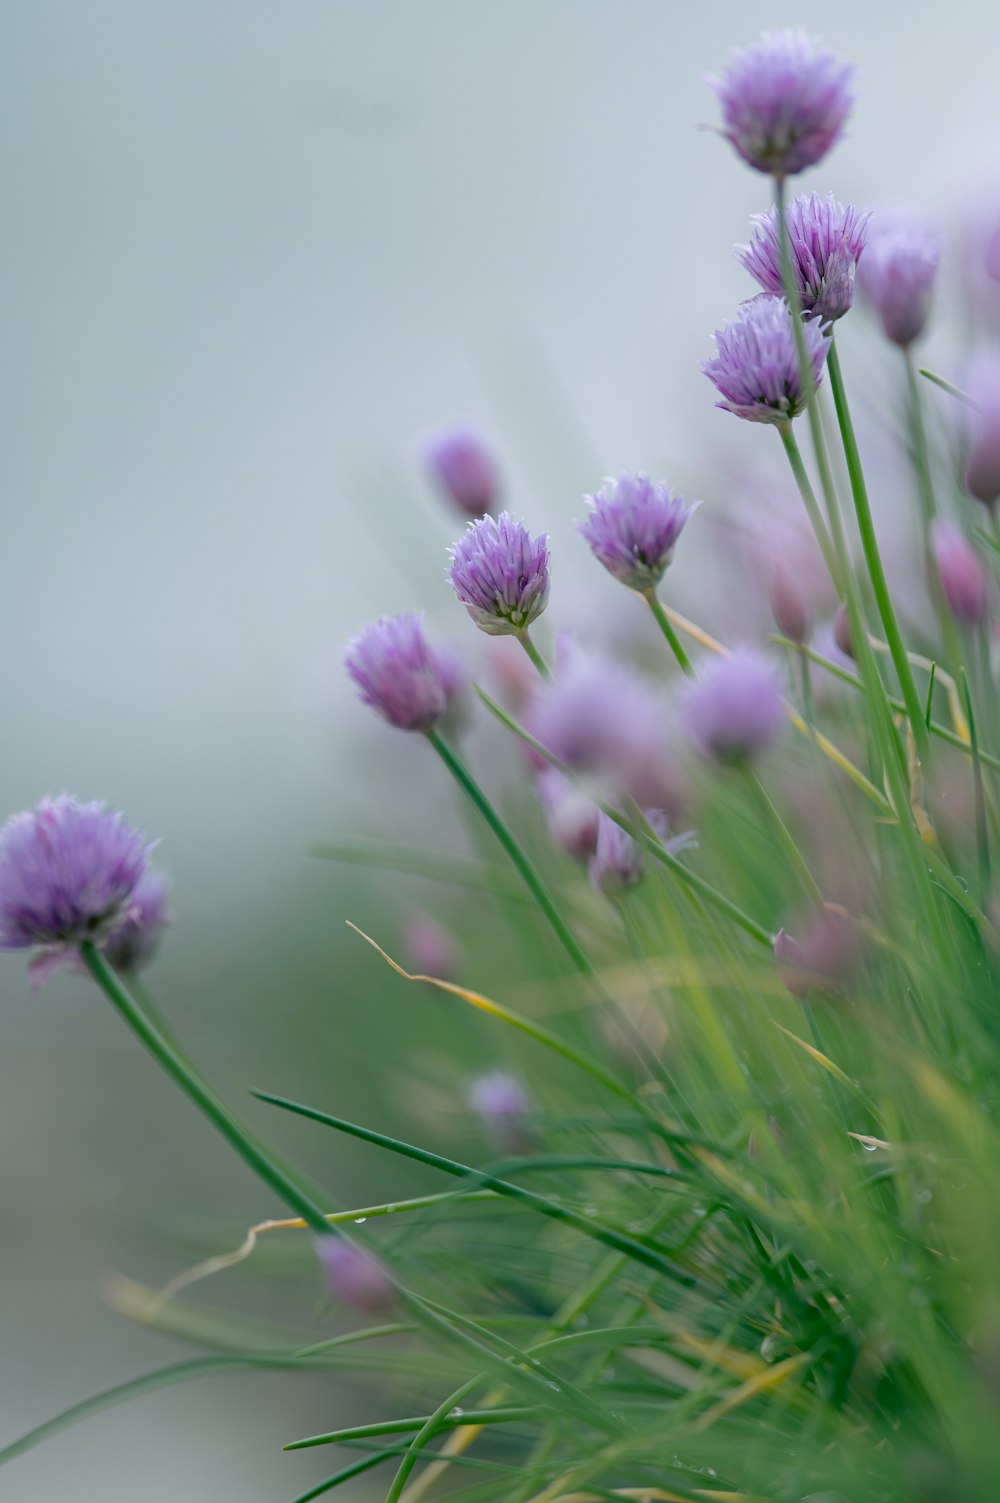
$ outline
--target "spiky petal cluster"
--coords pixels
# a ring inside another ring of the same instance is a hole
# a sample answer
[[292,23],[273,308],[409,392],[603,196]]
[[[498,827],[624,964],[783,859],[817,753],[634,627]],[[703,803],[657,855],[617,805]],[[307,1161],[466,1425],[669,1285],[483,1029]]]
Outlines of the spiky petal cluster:
[[871,237],[859,275],[860,285],[877,313],[887,338],[905,349],[922,333],[928,317],[939,260],[938,246],[927,232],[911,224],[890,225]]
[[483,437],[472,427],[454,426],[439,430],[428,437],[423,445],[423,458],[426,469],[442,492],[462,511],[477,518],[493,510],[500,490],[495,463]]
[[987,574],[979,558],[959,527],[947,520],[938,520],[932,528],[932,549],[942,589],[949,608],[956,621],[967,626],[978,626],[985,620],[989,611],[990,595]]
[[534,539],[524,526],[505,511],[496,519],[485,517],[470,524],[466,534],[452,547],[450,577],[457,596],[479,628],[490,635],[514,634],[526,630],[544,610],[550,593],[548,537],[545,533]]
[[[852,307],[856,269],[866,244],[871,213],[840,205],[831,194],[822,199],[815,194],[797,196],[788,207],[786,215],[793,273],[802,312],[826,325],[843,316]],[[754,228],[750,243],[737,248],[736,257],[767,294],[783,295],[779,212],[776,206],[752,219]]]
[[[616,822],[600,812],[596,848],[589,865],[589,872],[592,884],[607,896],[618,896],[639,882],[646,874],[646,864],[641,845]],[[667,839],[668,819],[663,810],[651,809],[645,811],[644,818],[663,842],[669,852],[675,855],[697,844],[693,831]]]
[[756,46],[734,54],[722,77],[707,79],[721,103],[725,135],[742,159],[758,171],[781,179],[820,162],[840,138],[854,99],[849,84],[853,71],[801,31],[784,30],[765,33]]
[[43,955],[33,962],[33,972],[39,979],[85,940],[101,944],[125,917],[148,865],[150,845],[120,814],[110,812],[99,802],[83,803],[67,794],[44,798],[34,810],[13,815],[0,831],[0,949],[43,948]]
[[106,957],[116,970],[129,974],[144,968],[153,958],[168,922],[169,879],[161,873],[149,869],[140,879],[132,893],[124,916],[108,936],[103,948]]
[[687,504],[682,496],[664,484],[653,482],[647,475],[624,472],[616,479],[607,479],[596,495],[585,497],[591,514],[577,526],[598,561],[616,578],[630,588],[645,594],[655,588],[672,560],[675,546],[686,523],[699,502]]
[[766,750],[776,737],[785,717],[783,704],[771,666],[753,652],[743,650],[729,657],[715,659],[701,679],[688,683],[683,706],[685,725],[694,743],[705,753],[722,764],[745,765]]
[[[741,306],[736,317],[714,334],[718,354],[713,359],[703,362],[701,367],[724,399],[715,405],[753,422],[782,423],[791,420],[803,409],[808,397],[801,380],[792,316],[783,298],[762,295]],[[829,344],[816,321],[804,321],[802,331],[814,383],[818,382]]]
[[357,687],[360,698],[390,724],[402,730],[427,731],[435,727],[446,714],[462,688],[454,659],[433,649],[425,637],[421,614],[404,613],[393,617],[382,618],[366,628],[349,642],[345,656],[347,671]]

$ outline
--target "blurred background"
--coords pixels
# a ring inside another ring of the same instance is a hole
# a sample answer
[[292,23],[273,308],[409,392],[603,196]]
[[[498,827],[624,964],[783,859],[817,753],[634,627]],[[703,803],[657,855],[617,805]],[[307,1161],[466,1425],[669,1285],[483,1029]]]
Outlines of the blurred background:
[[[457,1030],[440,1056],[423,1007],[343,926],[350,917],[396,948],[407,921],[428,909],[476,941],[464,973],[480,986],[503,963],[475,896],[317,860],[309,848],[339,838],[456,849],[464,828],[437,765],[354,704],[339,663],[345,637],[378,613],[418,607],[475,662],[482,649],[444,580],[445,545],[463,526],[421,475],[420,437],[444,420],[474,421],[497,449],[511,506],[553,536],[556,626],[601,616],[601,631],[633,631],[632,600],[595,570],[573,528],[583,494],[620,467],[648,469],[708,502],[675,602],[717,628],[727,624],[712,539],[769,500],[769,443],[716,411],[696,363],[748,287],[730,252],[767,190],[704,125],[717,117],[703,76],[766,27],[802,23],[801,5],[728,0],[693,8],[656,0],[418,0],[133,3],[9,0],[0,14],[4,505],[0,552],[1,809],[6,813],[63,788],[109,801],[162,841],[158,861],[174,878],[174,925],[149,984],[189,1047],[235,1103],[258,1084],[381,1126],[461,1144],[463,1084],[448,1069],[486,1067],[485,1034]],[[92,1392],[186,1353],[177,1343],[126,1321],[104,1299],[112,1272],[155,1285],[278,1209],[155,1071],[87,983],[64,975],[33,996],[18,956],[2,962],[0,1443]],[[945,229],[1000,216],[1000,122],[992,109],[1000,20],[988,0],[892,7],[849,0],[823,14],[823,38],[860,70],[851,136],[805,185],[861,204],[910,203]],[[282,1442],[368,1412],[363,1391],[251,1373],[149,1397],[65,1433],[4,1471],[0,1494],[14,1499],[281,1503],[330,1470],[329,1459],[281,1455]],[[407,1172],[248,1105],[249,1114],[346,1204],[407,1192]],[[274,1302],[307,1330],[324,1328],[323,1294],[308,1255],[276,1280]],[[860,319],[842,337],[861,389],[888,380]],[[480,729],[476,755],[500,783],[504,757]]]

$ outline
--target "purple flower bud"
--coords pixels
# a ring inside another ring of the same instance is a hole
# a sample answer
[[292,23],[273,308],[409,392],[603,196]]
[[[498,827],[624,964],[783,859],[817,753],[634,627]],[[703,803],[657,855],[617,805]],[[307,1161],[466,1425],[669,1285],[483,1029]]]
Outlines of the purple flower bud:
[[928,316],[939,259],[937,246],[926,232],[911,224],[898,223],[880,230],[871,237],[859,273],[860,284],[880,319],[886,336],[897,345],[906,348],[922,333]]
[[[856,268],[866,244],[870,214],[841,206],[831,194],[822,199],[814,195],[796,197],[786,209],[793,272],[803,314],[817,318],[824,327],[843,316],[852,306]],[[767,294],[783,296],[778,212],[775,206],[767,212],[753,217],[754,232],[749,244],[737,248],[737,258]]]
[[330,1235],[317,1238],[317,1251],[330,1292],[336,1300],[349,1308],[365,1314],[375,1314],[384,1312],[392,1307],[395,1297],[392,1282],[384,1268],[374,1256],[338,1235]]
[[453,937],[449,931],[426,915],[420,914],[411,918],[405,927],[404,942],[408,969],[414,972],[438,978],[449,979],[454,974],[456,967],[456,947]]
[[784,636],[799,645],[805,645],[812,632],[813,622],[809,599],[796,578],[784,564],[777,562],[773,568],[770,587],[770,603],[775,622]]
[[101,802],[82,803],[67,794],[41,800],[36,809],[13,815],[0,831],[0,949],[45,948],[31,965],[32,975],[40,981],[56,963],[72,960],[74,949],[86,940],[102,944],[124,917],[148,865],[150,845],[120,814],[109,813]]
[[616,480],[608,478],[595,496],[585,497],[592,514],[577,526],[598,561],[616,578],[631,589],[644,593],[654,590],[672,560],[675,546],[686,523],[699,503],[686,504],[683,497],[662,483],[654,483],[646,475],[623,472]]
[[106,958],[116,970],[129,974],[144,968],[153,958],[168,922],[167,906],[170,889],[169,879],[161,873],[148,870],[139,881],[132,893],[124,917],[110,933],[103,947]]
[[471,523],[465,535],[453,546],[450,577],[457,596],[479,628],[490,635],[516,634],[527,629],[545,609],[549,592],[549,556],[547,535],[543,534],[536,539],[506,511],[495,520],[488,516]]
[[528,1120],[532,1104],[523,1085],[513,1074],[498,1069],[479,1076],[471,1082],[468,1093],[469,1105],[479,1118],[486,1133],[500,1147],[508,1151],[529,1147],[534,1138]]
[[722,77],[707,79],[721,102],[725,135],[742,159],[757,170],[780,179],[819,163],[840,138],[853,101],[849,83],[853,71],[801,31],[785,30],[766,33],[755,47],[734,54]]
[[[718,351],[714,358],[700,364],[723,398],[718,406],[750,421],[784,424],[804,409],[808,393],[803,389],[791,315],[783,298],[762,295],[740,306],[737,316],[714,335]],[[803,322],[803,336],[814,382],[818,382],[829,345],[817,322],[811,320]]]
[[833,636],[836,647],[846,657],[854,659],[854,647],[849,616],[845,603],[841,603],[838,607],[833,624]]
[[672,806],[671,788],[672,774],[667,746],[667,725],[664,703],[645,683],[616,662],[576,649],[567,652],[563,647],[554,680],[540,687],[528,716],[529,728],[549,751],[576,772],[593,779],[609,798],[626,792],[644,804]]
[[959,528],[951,522],[939,520],[934,523],[932,531],[932,549],[942,588],[950,610],[956,621],[967,626],[977,626],[983,623],[989,613],[989,584],[987,575],[979,558]]
[[537,777],[536,784],[550,833],[555,841],[572,857],[579,860],[588,860],[593,854],[596,846],[599,816],[599,811],[594,803],[578,788],[556,769],[547,764]]
[[993,506],[1000,494],[1000,360],[994,355],[980,356],[972,365],[968,375],[968,386],[976,404],[976,410],[970,425],[970,439],[964,474],[964,483],[969,494],[987,506]]
[[793,995],[801,996],[816,988],[834,990],[843,982],[858,959],[860,944],[859,932],[847,912],[840,906],[829,904],[819,913],[812,915],[805,923],[800,941],[781,929],[774,940],[774,953],[782,981]]
[[390,724],[402,730],[427,731],[436,726],[453,706],[462,686],[456,662],[452,655],[435,652],[425,638],[421,614],[402,614],[389,618],[382,618],[366,628],[349,642],[345,656],[346,669],[358,688],[360,698]]
[[498,497],[499,487],[495,464],[482,436],[471,427],[455,426],[440,430],[429,437],[423,446],[423,457],[426,468],[440,488],[460,510],[474,517],[479,517],[493,510]]
[[770,663],[745,649],[725,658],[714,659],[702,678],[687,684],[683,704],[684,717],[689,735],[702,751],[725,764],[742,765],[762,753],[774,740],[785,719],[784,707]]

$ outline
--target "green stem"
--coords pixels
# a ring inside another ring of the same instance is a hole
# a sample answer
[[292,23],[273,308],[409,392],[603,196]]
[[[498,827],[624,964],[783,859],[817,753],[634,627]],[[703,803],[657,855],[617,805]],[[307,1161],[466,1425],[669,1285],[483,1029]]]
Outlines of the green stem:
[[919,375],[971,408],[978,410],[978,405],[972,397],[963,390],[944,378],[926,368],[921,367],[918,371]]
[[672,651],[682,671],[689,676],[694,676],[694,668],[678,635],[654,590],[650,590],[645,596],[653,616]]
[[928,738],[922,708],[889,590],[881,558],[855,433],[846,394],[835,340],[831,335],[827,363],[831,386],[840,429],[863,550],[877,606],[918,750],[926,752]]
[[429,741],[451,774],[483,818],[507,854],[577,970],[588,977],[596,977],[594,967],[563,919],[550,892],[524,851],[463,762],[437,731],[432,729],[427,733]]
[[159,1030],[135,1000],[99,950],[88,940],[80,946],[81,957],[91,975],[123,1020],[179,1088],[188,1096],[233,1148],[270,1188],[319,1234],[330,1235],[331,1229],[322,1210],[274,1161],[269,1154],[234,1116],[203,1080],[195,1068]]
[[542,677],[546,679],[551,679],[551,672],[545,660],[533,641],[527,629],[523,629],[516,634],[519,642],[529,659]]
[[779,842],[810,900],[821,908],[825,902],[822,892],[801,852],[759,776],[748,769],[746,774],[748,785],[766,819],[772,826]]

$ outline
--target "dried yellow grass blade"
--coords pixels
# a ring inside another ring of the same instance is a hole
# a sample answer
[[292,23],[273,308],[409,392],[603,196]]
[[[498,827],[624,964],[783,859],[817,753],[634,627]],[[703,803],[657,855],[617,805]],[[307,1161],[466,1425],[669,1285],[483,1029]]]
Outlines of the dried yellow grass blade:
[[696,1430],[703,1431],[728,1413],[762,1393],[775,1389],[812,1361],[812,1353],[807,1352],[796,1354],[767,1368],[742,1384],[700,1417],[695,1426]]
[[774,1023],[777,1028],[839,1081],[853,1090],[858,1090],[857,1083],[850,1077],[824,1053],[780,1024]]

